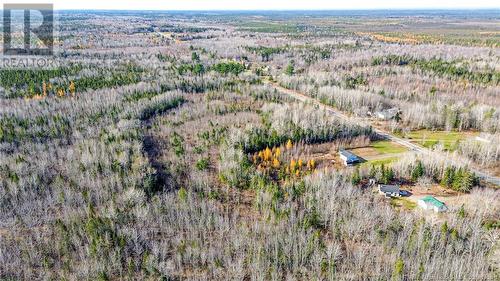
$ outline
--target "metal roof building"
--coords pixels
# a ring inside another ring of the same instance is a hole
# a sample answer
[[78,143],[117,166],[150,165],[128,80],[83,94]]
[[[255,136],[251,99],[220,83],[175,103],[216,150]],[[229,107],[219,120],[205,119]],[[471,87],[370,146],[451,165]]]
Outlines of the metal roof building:
[[434,197],[429,195],[419,200],[418,201],[418,206],[426,210],[433,210],[436,212],[443,212],[447,210],[447,208],[445,204]]
[[339,152],[340,158],[344,161],[344,165],[346,166],[350,166],[352,165],[360,162],[360,158],[354,154],[346,150],[342,149],[340,149]]

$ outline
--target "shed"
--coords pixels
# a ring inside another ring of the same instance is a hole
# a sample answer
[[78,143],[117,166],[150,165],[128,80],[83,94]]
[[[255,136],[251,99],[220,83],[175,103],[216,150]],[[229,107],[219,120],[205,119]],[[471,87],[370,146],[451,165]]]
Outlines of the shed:
[[351,166],[355,164],[360,162],[360,158],[354,154],[346,150],[342,149],[338,151],[340,152],[339,153],[340,157],[343,161],[345,166]]
[[389,185],[379,184],[378,187],[379,192],[381,195],[385,195],[387,197],[399,197],[401,196],[400,191],[400,186],[398,185]]
[[443,212],[447,210],[445,203],[440,201],[434,197],[429,195],[419,200],[418,201],[418,206],[425,210],[432,210],[435,212]]

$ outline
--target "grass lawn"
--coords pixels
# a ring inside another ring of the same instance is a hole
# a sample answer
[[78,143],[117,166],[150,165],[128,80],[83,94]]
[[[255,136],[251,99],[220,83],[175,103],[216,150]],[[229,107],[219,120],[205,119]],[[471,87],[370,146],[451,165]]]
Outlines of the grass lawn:
[[458,143],[463,140],[467,139],[469,137],[477,135],[477,133],[465,132],[456,132],[436,131],[420,130],[418,131],[413,131],[406,135],[406,138],[410,139],[413,143],[419,144],[427,148],[431,148],[441,142],[443,143],[445,149],[452,151],[456,149]]
[[383,164],[387,166],[389,164],[398,160],[400,158],[396,157],[388,157],[388,158],[372,160],[370,160],[366,162],[361,164],[363,166],[369,166],[371,167],[372,165],[377,166],[379,166]]
[[369,146],[352,150],[352,152],[368,161],[366,161],[361,166],[369,166],[373,165],[378,166],[382,164],[389,164],[398,160],[398,154],[404,153],[408,151],[408,149],[396,143],[389,141],[383,140],[385,141],[380,141],[372,142]]
[[391,141],[376,141],[371,144],[371,145],[375,150],[381,154],[396,154],[406,152],[408,149],[402,146]]
[[418,205],[414,202],[404,198],[392,198],[390,204],[394,207],[401,207],[408,210],[412,210],[416,208],[417,206]]

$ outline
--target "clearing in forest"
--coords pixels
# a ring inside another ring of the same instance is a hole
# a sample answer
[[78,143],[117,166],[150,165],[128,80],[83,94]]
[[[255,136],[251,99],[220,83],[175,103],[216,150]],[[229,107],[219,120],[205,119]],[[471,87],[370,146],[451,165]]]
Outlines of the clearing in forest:
[[367,146],[353,149],[351,151],[358,156],[366,160],[363,165],[374,165],[387,164],[396,161],[400,156],[408,151],[408,149],[394,142],[386,140],[381,141],[376,141],[371,143]]
[[444,144],[443,145],[444,149],[451,151],[455,150],[457,147],[459,142],[471,137],[474,137],[478,135],[478,133],[472,132],[457,132],[437,131],[421,130],[413,131],[405,135],[405,138],[409,139],[413,143],[423,146],[427,148],[431,148],[440,143]]

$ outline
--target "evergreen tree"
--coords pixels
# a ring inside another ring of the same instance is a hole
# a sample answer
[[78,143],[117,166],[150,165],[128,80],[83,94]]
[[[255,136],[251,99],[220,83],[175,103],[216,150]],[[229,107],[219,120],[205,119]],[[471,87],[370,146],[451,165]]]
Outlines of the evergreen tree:
[[446,221],[442,224],[441,229],[441,239],[445,240],[447,237],[449,229],[447,222]]
[[387,171],[386,175],[387,179],[387,182],[389,182],[393,180],[394,178],[394,170],[391,168],[390,167]]
[[192,52],[192,53],[191,57],[192,61],[198,61],[200,60],[200,56],[195,52]]
[[351,180],[353,185],[357,185],[361,182],[361,178],[359,168],[360,167],[356,167],[356,168],[352,176]]
[[375,165],[372,164],[369,172],[369,178],[375,178],[377,173],[377,167],[376,169]]
[[463,204],[459,210],[458,215],[458,217],[463,218],[465,218],[466,214],[464,207],[464,206]]
[[417,161],[417,163],[415,167],[414,166],[413,170],[411,174],[411,177],[412,181],[416,181],[419,178],[424,175],[424,167],[421,161]]
[[383,184],[387,184],[394,179],[394,172],[392,168],[388,168],[386,169],[384,164],[382,164],[381,167],[381,181]]
[[295,72],[294,63],[293,59],[288,65],[285,70],[285,74],[290,75],[290,76],[294,74]]
[[452,167],[447,167],[445,170],[445,171],[440,183],[441,185],[447,187],[451,187],[452,182],[455,175],[455,169]]
[[463,179],[463,172],[464,174],[463,168],[459,168],[455,173],[455,174],[452,180],[452,184],[451,186],[453,190],[459,191],[462,189]]
[[401,116],[401,112],[398,111],[394,117],[394,120],[398,123],[402,120]]
[[465,170],[462,175],[461,181],[461,185],[459,189],[459,191],[464,192],[469,192],[475,184],[474,176],[469,170]]
[[383,164],[381,164],[380,169],[380,176],[381,174],[380,182],[384,183],[382,184],[387,184],[386,179],[386,172],[385,165]]
[[205,68],[204,68],[203,64],[197,63],[199,64],[194,65],[193,70],[192,72],[197,75],[203,74],[205,72]]

